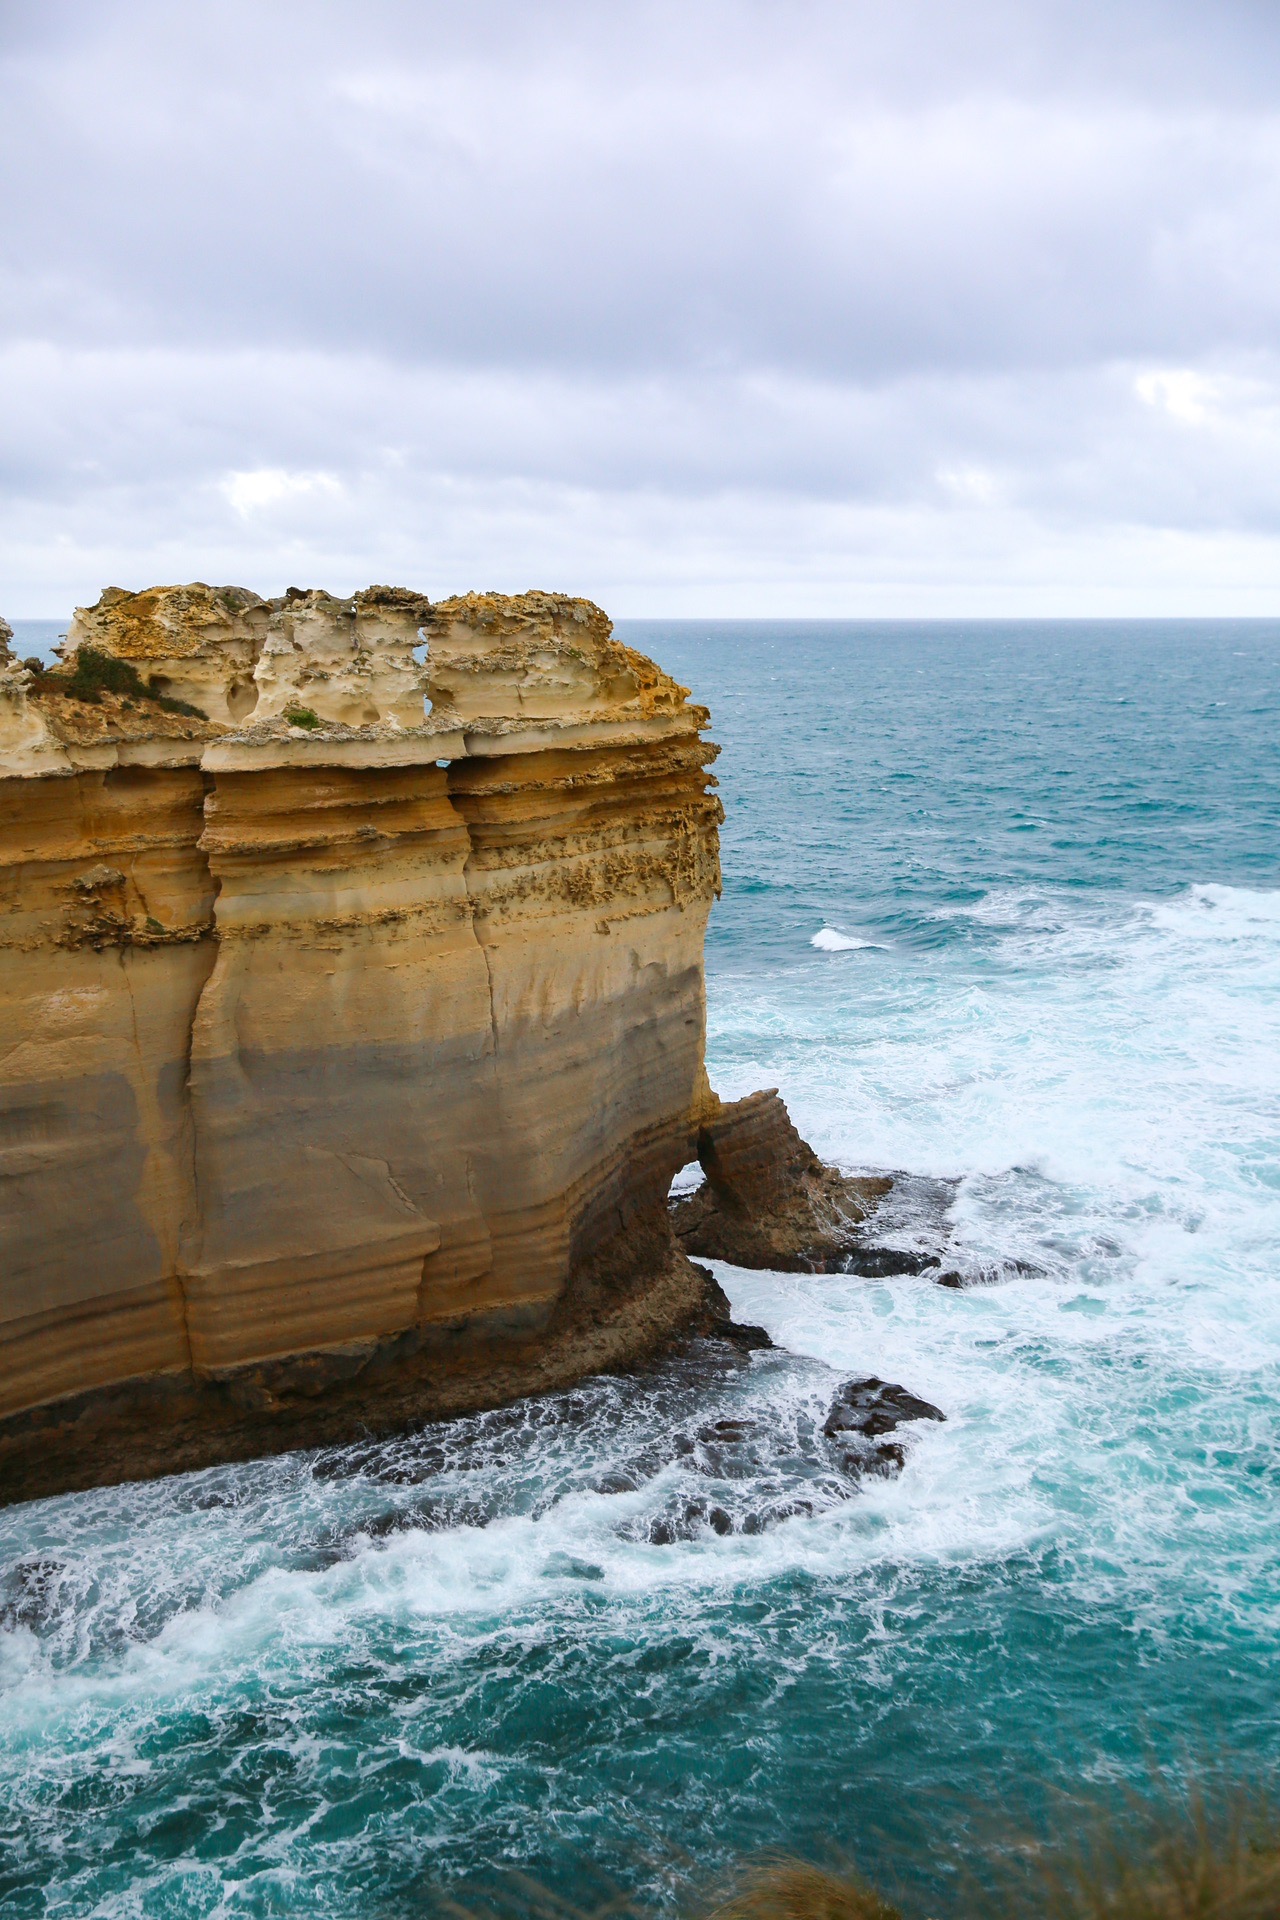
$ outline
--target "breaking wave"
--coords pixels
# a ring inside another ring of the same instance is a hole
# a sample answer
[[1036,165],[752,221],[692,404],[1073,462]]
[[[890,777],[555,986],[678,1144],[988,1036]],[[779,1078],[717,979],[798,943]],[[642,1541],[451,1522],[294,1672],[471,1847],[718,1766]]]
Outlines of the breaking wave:
[[816,949],[827,952],[848,951],[872,947],[879,944],[866,939],[846,934],[834,928],[825,926],[812,935],[810,943]]

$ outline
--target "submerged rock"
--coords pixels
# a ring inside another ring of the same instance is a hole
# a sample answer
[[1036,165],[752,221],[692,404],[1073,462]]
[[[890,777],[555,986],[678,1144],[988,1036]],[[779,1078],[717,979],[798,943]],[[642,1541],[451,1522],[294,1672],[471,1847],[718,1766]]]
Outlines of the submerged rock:
[[997,1285],[1015,1278],[1044,1277],[1047,1271],[1043,1266],[1018,1258],[1007,1258],[997,1262],[980,1264],[967,1271],[952,1268],[935,1275],[935,1285],[952,1290],[968,1290],[979,1287]]
[[62,1563],[46,1556],[15,1562],[0,1579],[0,1630],[23,1626],[34,1629],[44,1624],[55,1606],[59,1586],[65,1569]]

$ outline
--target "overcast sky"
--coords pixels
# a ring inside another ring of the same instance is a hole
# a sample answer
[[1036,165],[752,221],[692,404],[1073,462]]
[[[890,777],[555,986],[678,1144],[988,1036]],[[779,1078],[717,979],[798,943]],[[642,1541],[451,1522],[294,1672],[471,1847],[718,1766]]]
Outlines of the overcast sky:
[[1280,613],[1280,0],[583,0],[201,0],[0,0],[0,613],[59,616],[101,588],[196,578],[254,586],[408,584],[433,593],[536,585],[589,593],[616,614]]

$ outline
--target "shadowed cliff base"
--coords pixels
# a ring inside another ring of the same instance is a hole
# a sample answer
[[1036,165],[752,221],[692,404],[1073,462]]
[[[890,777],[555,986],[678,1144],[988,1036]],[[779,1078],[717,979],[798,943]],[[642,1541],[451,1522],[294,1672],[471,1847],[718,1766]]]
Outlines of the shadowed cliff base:
[[566,1387],[588,1374],[643,1364],[683,1337],[713,1335],[740,1346],[758,1331],[732,1324],[722,1292],[706,1272],[670,1249],[652,1247],[630,1276],[598,1270],[547,1313],[496,1313],[483,1321],[431,1326],[212,1374],[164,1374],[59,1398],[11,1417],[0,1425],[0,1503],[208,1467],[214,1464],[389,1433]]

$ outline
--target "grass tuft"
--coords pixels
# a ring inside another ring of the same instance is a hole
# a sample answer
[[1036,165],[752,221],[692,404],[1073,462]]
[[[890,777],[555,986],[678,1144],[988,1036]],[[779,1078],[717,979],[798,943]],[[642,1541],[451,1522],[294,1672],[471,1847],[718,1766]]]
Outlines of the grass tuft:
[[[938,1920],[1280,1920],[1280,1811],[1273,1797],[1211,1780],[1208,1788],[1159,1780],[1151,1802],[1133,1796],[1126,1817],[1102,1809],[1067,1828],[1048,1847],[994,1846],[977,1870],[997,1888],[970,1883],[969,1891],[931,1910]],[[783,1858],[750,1869],[725,1899],[701,1909],[702,1920],[901,1920],[896,1908],[856,1875]]]

